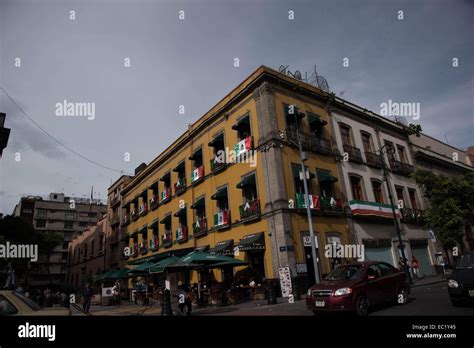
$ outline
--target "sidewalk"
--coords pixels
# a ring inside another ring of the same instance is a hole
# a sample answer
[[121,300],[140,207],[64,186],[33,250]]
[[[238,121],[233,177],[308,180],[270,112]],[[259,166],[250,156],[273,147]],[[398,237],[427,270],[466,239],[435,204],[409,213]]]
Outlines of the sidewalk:
[[449,277],[450,273],[445,274],[429,276],[423,277],[423,278],[419,280],[415,280],[414,284],[411,286],[412,288],[417,287],[435,284],[446,282]]

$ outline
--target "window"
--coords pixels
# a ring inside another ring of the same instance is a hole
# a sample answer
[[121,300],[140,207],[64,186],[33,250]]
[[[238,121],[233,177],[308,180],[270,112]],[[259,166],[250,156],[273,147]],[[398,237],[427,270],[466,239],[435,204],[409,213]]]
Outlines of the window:
[[373,152],[373,149],[371,140],[371,136],[370,134],[365,132],[361,132],[361,136],[363,145],[363,148],[365,152]]
[[355,200],[363,200],[361,178],[356,176],[350,176],[350,180],[353,198]]
[[404,191],[403,187],[396,186],[396,191],[397,199],[398,201],[402,201],[403,203],[403,207],[405,207],[405,202],[404,200],[403,189]]
[[64,221],[64,229],[73,229],[73,221]]
[[[301,166],[301,165],[292,164],[292,171],[295,190],[295,193],[300,194],[304,194],[304,181],[300,178]],[[308,194],[312,194],[312,188],[311,181],[309,180],[307,181],[308,187]],[[308,167],[305,166],[305,170],[308,171]]]
[[385,144],[387,156],[390,163],[392,164],[395,159],[396,161],[395,150],[395,149],[392,142],[388,141],[385,140],[384,142]]
[[36,227],[39,228],[45,228],[46,226],[46,220],[40,219],[42,220],[38,219],[40,220],[36,220]]
[[396,272],[396,269],[390,265],[384,263],[380,263],[377,265],[380,271],[382,277],[390,275]]
[[243,203],[254,201],[257,197],[257,190],[255,174],[252,174],[245,177],[241,180],[241,183],[242,187],[238,187],[242,189]]
[[237,136],[239,141],[243,140],[252,135],[251,131],[250,122],[250,117],[251,116],[247,115],[237,121],[237,123],[232,126],[232,129],[237,131]]
[[323,170],[317,169],[317,177],[320,190],[320,196],[322,197],[326,197],[330,198],[335,196],[334,183],[337,182],[337,178],[333,177],[331,174],[331,172]]
[[4,296],[0,295],[0,316],[12,315],[17,313],[17,310]]
[[80,227],[86,227],[88,224],[88,222],[86,221],[80,221],[79,224]]
[[65,218],[68,219],[74,219],[75,217],[75,212],[73,211],[66,211],[65,214]]
[[416,200],[416,191],[412,189],[410,189],[408,190],[409,194],[409,197],[412,209],[418,209],[417,203]]
[[373,180],[372,181],[372,185],[374,196],[375,202],[379,203],[383,203],[384,201],[382,191],[382,186],[381,182]]
[[398,157],[399,155],[400,162],[407,163],[405,155],[405,150],[403,146],[399,145],[397,145]]
[[45,209],[37,209],[37,217],[44,217],[44,219],[47,215],[47,210]]
[[343,145],[347,145],[351,146],[352,144],[350,133],[350,127],[342,124],[340,126],[340,131]]
[[377,277],[377,278],[381,277],[381,272],[377,264],[374,264],[368,267],[368,273],[367,271],[368,277]]
[[305,115],[301,113],[300,114],[299,108],[295,105],[286,105],[285,103],[284,107],[285,111],[286,123],[288,128],[299,129],[301,129],[301,118]]

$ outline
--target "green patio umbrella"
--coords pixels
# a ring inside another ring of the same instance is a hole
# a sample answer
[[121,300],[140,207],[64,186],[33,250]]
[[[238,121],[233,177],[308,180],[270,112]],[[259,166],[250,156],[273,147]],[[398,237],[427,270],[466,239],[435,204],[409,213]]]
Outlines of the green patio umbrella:
[[220,262],[206,266],[206,268],[212,269],[213,268],[233,267],[248,265],[248,262],[242,260],[230,258],[229,256],[229,260],[221,262]]
[[149,266],[149,272],[150,274],[163,273],[167,267],[169,265],[179,260],[179,257],[173,256],[169,256],[169,257],[158,262],[153,264],[150,268]]
[[149,273],[149,268],[156,264],[153,263],[148,261],[146,261],[133,269],[129,270],[128,273],[133,276],[137,275],[141,275]]
[[112,271],[106,274],[103,279],[113,279],[111,280],[119,279],[123,279],[130,278],[129,269],[125,268],[117,270],[113,271]]

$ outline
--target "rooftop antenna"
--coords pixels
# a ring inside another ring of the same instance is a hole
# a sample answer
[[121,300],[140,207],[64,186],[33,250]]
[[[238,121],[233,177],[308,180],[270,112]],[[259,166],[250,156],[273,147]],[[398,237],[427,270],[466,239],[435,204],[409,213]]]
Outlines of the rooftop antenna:
[[287,75],[286,70],[289,66],[290,65],[284,66],[285,65],[280,65],[279,70],[279,72],[286,75],[286,73]]

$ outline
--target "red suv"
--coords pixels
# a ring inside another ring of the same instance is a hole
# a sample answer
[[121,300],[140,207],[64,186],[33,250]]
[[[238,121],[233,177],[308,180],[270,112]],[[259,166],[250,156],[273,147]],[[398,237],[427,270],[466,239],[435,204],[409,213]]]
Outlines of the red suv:
[[306,300],[307,308],[313,311],[314,314],[331,311],[354,311],[359,315],[363,316],[368,314],[369,306],[392,301],[399,303],[405,303],[410,290],[405,273],[398,270],[386,262],[370,261],[369,262],[353,263],[337,267],[320,283],[315,285],[308,290]]

